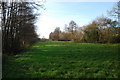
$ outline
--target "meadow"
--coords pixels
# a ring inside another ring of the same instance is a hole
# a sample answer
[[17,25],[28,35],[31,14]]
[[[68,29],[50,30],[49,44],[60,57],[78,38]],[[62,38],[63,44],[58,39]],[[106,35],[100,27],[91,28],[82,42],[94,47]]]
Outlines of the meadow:
[[119,54],[120,44],[102,44],[84,43],[80,43],[59,41],[48,41],[44,42],[38,42],[36,43],[30,48],[25,52],[21,54],[15,55],[14,57],[10,57],[5,63],[3,66],[3,78],[118,78],[120,72],[118,68],[119,66],[119,59],[120,61]]

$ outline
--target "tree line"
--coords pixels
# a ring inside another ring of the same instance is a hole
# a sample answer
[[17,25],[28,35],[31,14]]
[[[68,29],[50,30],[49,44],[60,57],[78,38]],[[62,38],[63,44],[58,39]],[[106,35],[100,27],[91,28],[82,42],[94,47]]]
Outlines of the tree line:
[[115,21],[111,21],[113,20],[103,17],[99,17],[101,18],[98,18],[90,23],[90,24],[87,25],[82,27],[78,27],[76,23],[72,20],[69,24],[70,25],[64,28],[66,29],[62,32],[59,27],[56,27],[56,28],[53,33],[52,31],[49,36],[49,37],[51,40],[66,41],[82,42],[91,43],[119,43],[120,41],[120,27],[114,27],[117,26],[117,22]]
[[35,31],[36,26],[34,24],[38,14],[37,14],[33,11],[37,8],[43,6],[38,4],[37,4],[34,2],[24,2],[20,1],[18,2],[14,2],[11,0],[11,2],[7,1],[9,2],[0,2],[0,7],[1,5],[0,9],[1,13],[0,12],[1,16],[0,15],[1,19],[1,23],[2,39],[2,53],[5,54],[11,55],[19,53],[23,50],[25,49],[37,41],[37,35]]
[[[112,11],[112,13],[110,10],[110,14],[115,14],[113,15],[117,16],[117,19],[113,20],[110,18],[104,16],[98,17],[89,24],[81,27],[78,27],[77,23],[74,21],[73,20],[71,21],[70,22],[68,26],[66,24],[65,27],[64,31],[61,31],[59,27],[55,27],[57,28],[52,32],[50,33],[49,37],[51,40],[66,41],[82,42],[91,43],[120,43],[120,28],[119,24],[120,22],[118,22],[119,20],[120,13],[119,11],[120,7],[118,4],[115,9],[114,7]],[[119,1],[118,3],[120,3]]]

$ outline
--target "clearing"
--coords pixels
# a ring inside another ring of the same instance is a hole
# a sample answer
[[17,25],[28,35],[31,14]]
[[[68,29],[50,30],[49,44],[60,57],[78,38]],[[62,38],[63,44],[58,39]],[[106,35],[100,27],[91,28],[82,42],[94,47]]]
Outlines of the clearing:
[[120,44],[101,44],[83,43],[68,42],[60,41],[47,41],[45,42],[39,42],[34,45],[27,51],[25,53],[16,55],[8,60],[3,66],[3,78],[118,78],[120,72],[118,68],[118,62],[119,56],[118,51],[120,48]]

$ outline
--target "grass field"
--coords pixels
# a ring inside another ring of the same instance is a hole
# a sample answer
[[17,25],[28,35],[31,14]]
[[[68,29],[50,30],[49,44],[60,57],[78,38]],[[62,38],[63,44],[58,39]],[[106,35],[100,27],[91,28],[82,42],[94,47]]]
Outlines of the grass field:
[[118,68],[119,66],[119,56],[118,51],[120,48],[120,44],[101,44],[83,43],[66,42],[56,41],[49,41],[45,42],[39,42],[32,46],[29,50],[22,54],[19,54],[9,59],[8,60],[3,66],[3,78],[118,78],[120,72]]

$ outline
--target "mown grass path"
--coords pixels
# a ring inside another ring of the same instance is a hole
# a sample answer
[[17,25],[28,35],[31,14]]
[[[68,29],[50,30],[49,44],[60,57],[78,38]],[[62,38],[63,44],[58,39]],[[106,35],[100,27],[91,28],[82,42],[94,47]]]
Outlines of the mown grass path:
[[119,75],[118,74],[120,73],[118,68],[119,56],[118,50],[120,49],[120,45],[118,44],[100,44],[82,43],[67,42],[53,41],[50,41],[46,42],[39,42],[32,46],[28,51],[23,54],[19,54],[9,59],[7,63],[3,65],[3,78],[118,78]]

